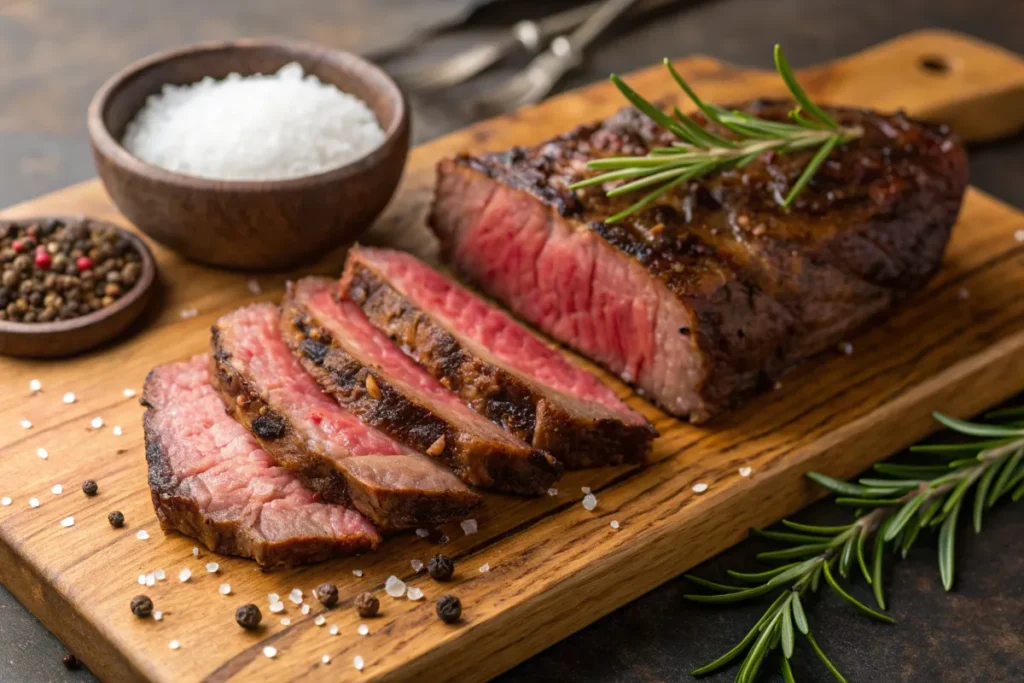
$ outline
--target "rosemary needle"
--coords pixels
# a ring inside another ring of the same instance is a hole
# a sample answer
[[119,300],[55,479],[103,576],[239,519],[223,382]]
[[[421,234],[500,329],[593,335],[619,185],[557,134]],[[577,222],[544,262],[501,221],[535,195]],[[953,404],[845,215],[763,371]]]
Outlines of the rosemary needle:
[[673,79],[708,120],[730,133],[729,137],[715,134],[675,107],[672,117],[649,102],[616,75],[611,75],[611,80],[629,102],[661,127],[680,139],[669,146],[652,149],[647,155],[604,158],[592,160],[587,167],[605,172],[571,185],[570,190],[616,181],[628,181],[605,192],[609,198],[648,189],[646,194],[622,211],[608,218],[606,223],[615,223],[645,208],[682,183],[726,170],[744,167],[766,152],[785,154],[800,150],[817,148],[816,152],[781,202],[783,208],[788,208],[805,187],[835,147],[864,135],[861,127],[841,127],[834,118],[811,101],[798,82],[780,47],[775,45],[775,67],[798,105],[789,114],[790,122],[772,121],[704,102],[667,59],[663,61]]

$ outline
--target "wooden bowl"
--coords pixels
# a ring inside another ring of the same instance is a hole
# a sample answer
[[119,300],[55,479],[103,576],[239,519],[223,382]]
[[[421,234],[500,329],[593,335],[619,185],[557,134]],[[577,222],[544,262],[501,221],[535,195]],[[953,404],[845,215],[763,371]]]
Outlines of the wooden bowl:
[[[393,195],[403,170],[409,147],[409,113],[402,91],[381,69],[353,54],[316,45],[276,40],[245,40],[194,45],[150,56],[126,68],[104,84],[93,98],[88,111],[88,126],[96,167],[109,195],[123,214],[150,237],[193,260],[218,266],[245,269],[281,269],[310,261],[345,242],[352,241],[374,221]],[[360,98],[374,111],[386,134],[383,144],[360,159],[329,171],[293,179],[266,181],[219,181],[171,172],[141,161],[120,145],[126,126],[152,94],[159,92],[164,84],[188,84],[209,76],[220,80],[235,71],[244,75],[272,73],[291,61],[300,63],[306,72]]]
[[[112,227],[130,241],[141,257],[141,272],[137,281],[131,289],[110,305],[88,314],[67,320],[31,323],[0,321],[0,354],[13,356],[45,358],[73,355],[98,345],[120,334],[143,312],[155,289],[156,279],[156,265],[152,254],[146,243],[135,234],[106,222],[86,218],[92,224]],[[80,217],[56,217],[70,223],[84,220]],[[42,218],[16,218],[16,222],[28,222]]]

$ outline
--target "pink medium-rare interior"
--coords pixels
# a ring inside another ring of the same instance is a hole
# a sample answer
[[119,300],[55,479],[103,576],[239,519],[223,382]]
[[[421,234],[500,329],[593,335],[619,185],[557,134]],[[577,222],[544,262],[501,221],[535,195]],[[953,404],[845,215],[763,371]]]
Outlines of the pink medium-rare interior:
[[696,389],[703,377],[704,367],[690,337],[680,333],[680,328],[691,328],[690,313],[664,285],[627,254],[621,253],[589,229],[569,223],[533,197],[466,169],[456,167],[441,174],[433,222],[442,239],[447,258],[491,295],[544,332],[582,352],[677,413],[684,414],[702,405]]
[[305,436],[315,439],[314,448],[341,457],[349,455],[388,455],[407,454],[412,452],[384,434],[365,424],[326,395],[293,355],[281,337],[278,308],[271,304],[255,304],[235,311],[221,319],[220,333],[235,359],[247,367],[249,376],[262,392],[267,392],[266,401],[288,416],[301,418]]
[[197,356],[189,361],[162,366],[154,371],[154,380],[147,388],[147,398],[154,407],[151,428],[157,434],[172,472],[188,490],[202,512],[215,521],[236,522],[255,529],[270,542],[323,537],[333,540],[362,535],[377,543],[380,537],[371,522],[361,514],[340,505],[322,503],[288,471],[274,465],[249,432],[225,412],[222,402],[210,385],[207,356]]

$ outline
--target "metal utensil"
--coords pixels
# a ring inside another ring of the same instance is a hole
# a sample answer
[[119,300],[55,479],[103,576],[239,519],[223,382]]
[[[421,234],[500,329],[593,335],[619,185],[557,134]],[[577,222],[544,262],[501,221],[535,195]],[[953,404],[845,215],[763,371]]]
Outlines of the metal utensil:
[[549,49],[539,55],[523,70],[511,78],[501,87],[472,101],[470,105],[475,112],[493,114],[511,110],[527,104],[535,103],[544,97],[564,75],[581,64],[584,50],[617,19],[636,4],[637,0],[605,0],[595,12],[589,17],[572,33],[554,38]]
[[451,87],[472,78],[518,50],[522,50],[529,55],[535,54],[546,45],[552,37],[573,29],[587,19],[597,9],[598,3],[593,3],[570,9],[536,21],[528,20],[517,22],[509,30],[493,40],[481,43],[437,63],[420,66],[408,71],[393,74],[401,84],[413,90],[425,92]]

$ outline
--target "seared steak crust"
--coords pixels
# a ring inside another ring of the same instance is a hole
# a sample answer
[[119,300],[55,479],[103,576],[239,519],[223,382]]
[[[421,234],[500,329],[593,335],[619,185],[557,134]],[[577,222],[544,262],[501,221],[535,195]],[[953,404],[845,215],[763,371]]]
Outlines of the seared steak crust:
[[[350,251],[341,285],[341,295],[360,305],[368,318],[445,386],[455,392],[475,410],[537,448],[548,451],[570,469],[642,461],[646,456],[656,433],[652,425],[615,398],[613,393],[542,345],[517,323],[407,254],[355,247]],[[467,329],[455,330],[456,321],[443,322],[445,311],[425,312],[411,299],[432,288],[456,300],[453,304],[489,317],[473,321],[483,328],[502,327],[517,344],[516,353],[543,354],[555,371],[589,380],[587,388],[611,407],[585,397],[578,398],[552,388],[498,360],[497,351],[470,337]],[[390,261],[400,268],[417,269],[404,290],[385,270]],[[420,293],[409,292],[419,284]],[[416,282],[429,277],[429,282]]]
[[275,466],[243,427],[226,414],[220,400],[209,385],[208,359],[199,355],[189,361],[157,367],[147,376],[141,402],[147,409],[143,418],[149,484],[156,514],[163,529],[179,531],[198,540],[212,551],[253,558],[264,568],[301,565],[372,550],[380,541],[380,536],[365,517],[340,505],[322,503],[286,470]]
[[[561,475],[562,465],[549,454],[531,447],[475,415],[456,401],[439,401],[439,397],[409,383],[396,370],[374,364],[379,359],[344,336],[346,320],[327,320],[323,310],[310,305],[311,297],[337,294],[336,282],[307,277],[297,283],[289,283],[282,309],[281,324],[285,341],[315,380],[345,408],[373,427],[403,443],[443,462],[467,483],[485,488],[526,495],[540,495]],[[392,344],[385,336],[374,330],[382,338],[371,342]]]
[[305,485],[328,501],[339,502],[362,512],[382,530],[435,526],[464,517],[481,499],[443,466],[358,423],[331,399],[322,396],[315,382],[296,361],[280,336],[278,307],[267,304],[256,304],[220,318],[212,329],[211,375],[213,387],[218,391],[228,411],[252,433],[277,464],[296,473]]
[[[603,221],[639,197],[607,198],[601,186],[571,192],[567,186],[592,174],[585,162],[596,157],[643,154],[672,140],[646,117],[629,108],[602,123],[584,126],[542,145],[479,157],[461,157],[440,164],[437,197],[430,221],[445,254],[467,277],[537,326],[618,373],[672,413],[701,422],[775,380],[786,368],[837,343],[858,326],[922,286],[938,267],[967,185],[966,151],[948,128],[860,110],[830,109],[841,124],[862,126],[865,136],[836,149],[788,212],[778,204],[814,153],[766,154],[747,166],[685,185],[623,222],[607,226]],[[762,117],[784,121],[790,102],[753,102],[740,108]]]

